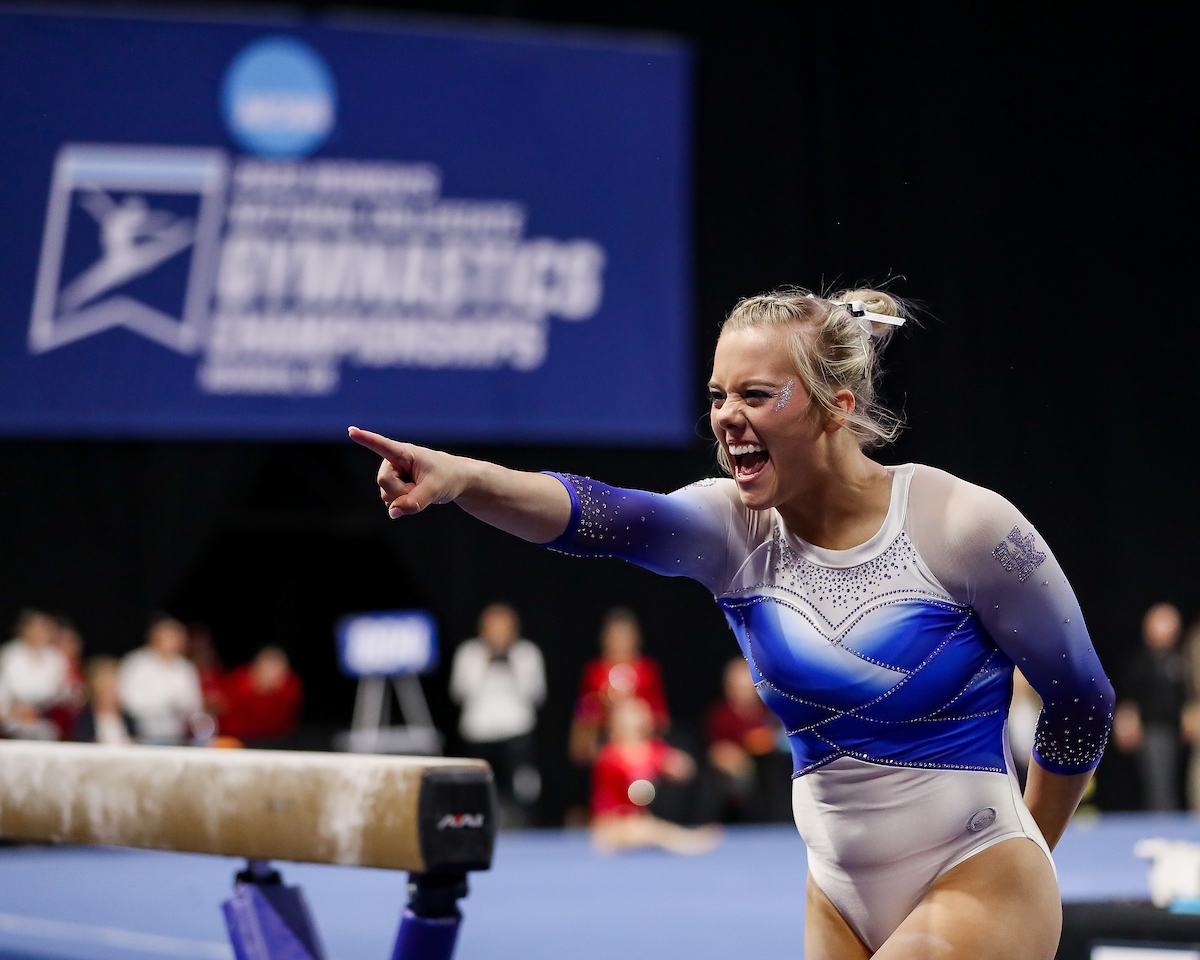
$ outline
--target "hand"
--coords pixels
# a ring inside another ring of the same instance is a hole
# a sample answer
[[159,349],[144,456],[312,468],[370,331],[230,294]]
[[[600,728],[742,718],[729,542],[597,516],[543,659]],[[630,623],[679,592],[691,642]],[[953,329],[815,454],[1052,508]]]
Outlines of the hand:
[[462,471],[456,468],[459,458],[442,452],[392,440],[377,434],[350,427],[349,434],[351,439],[384,458],[377,475],[382,499],[388,507],[390,517],[394,519],[419,512],[431,504],[451,502],[463,492],[465,481]]
[[753,762],[751,756],[741,745],[729,740],[720,740],[713,743],[709,749],[709,760],[715,768],[734,779],[746,779],[753,773]]
[[667,778],[677,782],[687,782],[696,774],[696,764],[692,757],[683,751],[677,749],[673,749],[665,756],[662,767],[662,771]]

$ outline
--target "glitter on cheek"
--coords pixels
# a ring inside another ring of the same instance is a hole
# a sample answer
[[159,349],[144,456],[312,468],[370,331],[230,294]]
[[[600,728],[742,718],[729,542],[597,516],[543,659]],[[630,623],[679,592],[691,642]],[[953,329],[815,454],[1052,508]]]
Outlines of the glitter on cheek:
[[794,379],[789,378],[780,392],[777,402],[773,408],[773,412],[778,412],[784,409],[791,400],[794,386]]

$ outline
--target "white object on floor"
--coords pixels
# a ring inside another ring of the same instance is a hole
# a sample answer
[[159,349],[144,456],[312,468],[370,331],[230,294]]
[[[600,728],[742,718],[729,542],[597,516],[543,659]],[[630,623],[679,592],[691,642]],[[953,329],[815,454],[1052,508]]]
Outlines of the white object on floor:
[[1162,838],[1148,838],[1137,841],[1134,847],[1134,854],[1139,858],[1149,860],[1149,880],[1151,899],[1155,906],[1165,908],[1178,899],[1200,899],[1200,843],[1182,840],[1169,840]]
[[1200,951],[1189,949],[1180,949],[1161,947],[1117,946],[1096,945],[1091,952],[1091,960],[1200,960]]

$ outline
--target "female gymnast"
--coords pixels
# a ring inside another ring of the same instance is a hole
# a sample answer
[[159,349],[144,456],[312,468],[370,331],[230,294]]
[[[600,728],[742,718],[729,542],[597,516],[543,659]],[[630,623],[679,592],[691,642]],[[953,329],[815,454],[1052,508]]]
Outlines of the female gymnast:
[[[741,300],[722,327],[710,382],[711,422],[728,479],[706,479],[668,495],[621,489],[578,476],[518,472],[350,429],[352,438],[385,458],[377,479],[393,519],[451,500],[479,519],[535,543],[575,555],[618,556],[663,574],[692,576],[712,591],[737,637],[762,697],[786,725],[794,758],[793,807],[809,863],[805,955],[810,960],[1050,960],[1056,953],[1062,913],[1050,851],[1064,831],[1107,741],[1113,692],[1094,651],[1074,594],[1048,547],[1024,517],[1001,496],[926,465],[882,466],[862,451],[896,435],[897,422],[874,402],[879,350],[903,317],[896,299],[865,288],[825,298],[793,289]],[[1024,798],[1018,786],[1005,728],[1013,666],[1018,666],[1044,700]]]

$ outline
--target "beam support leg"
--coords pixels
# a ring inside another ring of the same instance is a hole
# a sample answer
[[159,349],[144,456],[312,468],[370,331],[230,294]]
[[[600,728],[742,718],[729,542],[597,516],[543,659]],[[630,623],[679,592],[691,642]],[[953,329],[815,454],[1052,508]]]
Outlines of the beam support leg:
[[222,905],[236,960],[325,960],[324,952],[309,910],[299,887],[284,887],[280,874],[267,860],[247,860],[247,869],[235,875],[234,895]]
[[408,889],[409,901],[402,918],[391,960],[448,960],[452,957],[462,916],[456,901],[468,893],[466,873],[444,874],[411,873]]

